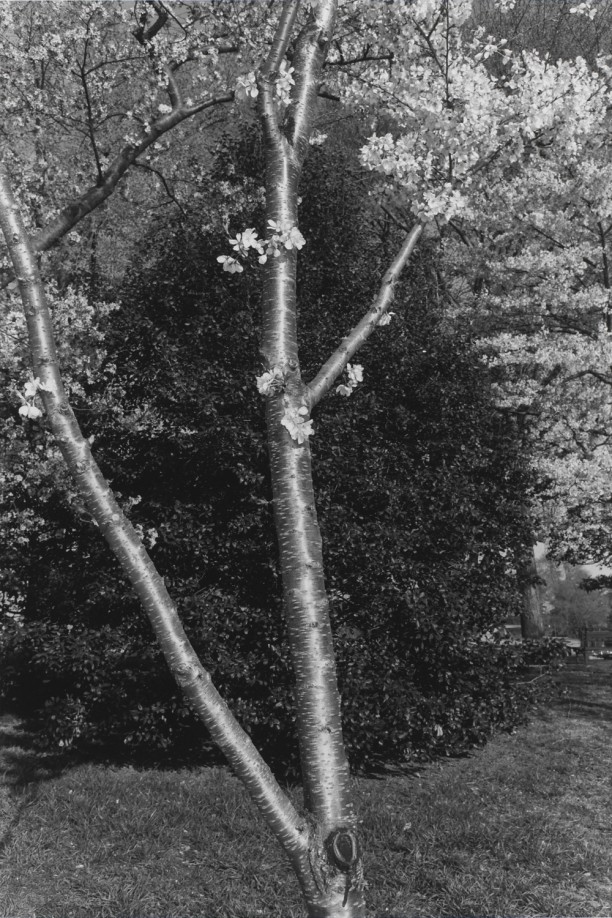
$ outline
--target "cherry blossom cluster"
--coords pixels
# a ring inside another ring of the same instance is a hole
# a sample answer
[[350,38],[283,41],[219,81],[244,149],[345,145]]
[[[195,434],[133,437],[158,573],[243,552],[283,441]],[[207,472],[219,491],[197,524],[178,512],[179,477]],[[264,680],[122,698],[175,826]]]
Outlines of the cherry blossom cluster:
[[378,326],[381,327],[389,325],[396,313],[392,311],[388,311],[382,315],[378,322]]
[[[282,226],[276,221],[270,219],[267,224],[271,234],[268,238],[260,239],[255,228],[248,228],[237,234],[235,238],[229,240],[230,244],[235,252],[243,258],[248,259],[252,250],[257,254],[257,259],[260,264],[264,264],[271,257],[278,257],[283,249],[287,250],[300,249],[305,245],[305,240],[297,226]],[[222,255],[217,257],[217,261],[223,266],[223,270],[232,273],[239,273],[244,270],[243,265],[235,256]]]
[[36,377],[25,384],[24,390],[23,394],[18,393],[23,403],[19,409],[19,413],[23,418],[34,420],[40,418],[43,412],[34,402],[39,391],[49,392],[52,390],[40,381],[40,378]]
[[266,396],[282,390],[285,384],[284,375],[282,369],[275,365],[270,371],[266,371],[260,376],[256,377],[256,381],[258,390],[261,394]]
[[337,386],[336,393],[347,397],[350,396],[359,383],[363,381],[363,366],[358,364],[353,365],[348,363],[346,367],[348,379],[347,383]]
[[[291,88],[295,83],[293,76],[294,68],[289,65],[287,61],[282,61],[274,83],[276,97],[283,104],[288,104],[290,98]],[[240,101],[245,101],[249,99],[256,99],[260,93],[257,84],[257,77],[255,71],[251,71],[245,75],[240,76],[237,81],[235,89],[235,96]]]
[[284,414],[281,423],[287,430],[291,437],[300,445],[314,433],[313,420],[308,418],[308,408],[304,406],[297,407],[293,405],[286,405]]
[[587,2],[582,2],[575,6],[570,8],[570,13],[585,16],[592,20],[594,19],[597,14],[597,9],[590,0]]
[[[290,435],[298,444],[302,444],[314,431],[312,419],[308,418],[309,411],[306,405],[297,406],[287,403],[284,410],[284,415],[281,423],[287,430]],[[262,395],[267,396],[282,392],[285,387],[285,377],[281,367],[275,366],[256,378],[257,388]]]
[[[610,387],[612,383],[612,336],[607,329],[611,312],[612,175],[609,118],[612,107],[612,61],[601,56],[591,65],[581,58],[555,60],[526,49],[514,54],[482,30],[463,30],[470,5],[462,0],[419,0],[409,5],[385,5],[377,31],[394,52],[393,68],[373,65],[343,87],[347,97],[387,112],[393,131],[373,134],[361,154],[363,165],[380,175],[380,186],[398,206],[439,228],[442,270],[449,303],[448,321],[484,328],[482,362],[491,369],[498,408],[529,420],[534,479],[547,483],[541,513],[542,532],[564,531],[563,546],[585,556],[601,533],[612,527],[609,499],[612,472]],[[593,20],[598,11],[594,0],[573,4],[571,14]],[[506,13],[514,7],[514,0],[497,0],[496,7]],[[538,520],[540,494],[531,507]]]
[[[445,6],[438,0],[420,0],[403,13],[403,26],[391,40],[394,54],[393,74],[386,67],[372,68],[365,79],[346,83],[346,97],[382,107],[394,119],[394,133],[371,135],[360,156],[364,166],[382,174],[385,186],[394,191],[419,220],[441,224],[471,217],[471,196],[490,185],[491,177],[522,162],[527,149],[557,140],[556,155],[574,158],[582,137],[592,132],[607,104],[603,59],[591,70],[583,59],[551,61],[527,50],[513,56],[504,43],[478,29],[467,38],[461,29],[471,4],[457,0],[450,0]],[[590,14],[591,2],[573,8],[575,13]],[[488,60],[496,56],[499,65],[492,70]],[[388,16],[400,16],[390,8]]]
[[312,133],[309,139],[309,144],[312,146],[320,146],[324,144],[328,136],[328,135],[321,132],[315,129]]

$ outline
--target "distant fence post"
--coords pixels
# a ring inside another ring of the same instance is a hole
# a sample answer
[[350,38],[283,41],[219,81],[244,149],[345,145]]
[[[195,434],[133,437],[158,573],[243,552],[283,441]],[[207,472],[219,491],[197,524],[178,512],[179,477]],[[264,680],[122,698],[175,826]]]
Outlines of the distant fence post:
[[581,651],[583,653],[584,657],[585,666],[588,666],[588,629],[586,625],[580,629]]

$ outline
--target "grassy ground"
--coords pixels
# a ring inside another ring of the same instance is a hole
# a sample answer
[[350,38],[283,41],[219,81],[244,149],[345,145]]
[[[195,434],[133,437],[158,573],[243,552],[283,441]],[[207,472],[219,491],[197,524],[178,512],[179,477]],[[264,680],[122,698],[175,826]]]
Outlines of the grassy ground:
[[[593,667],[595,683],[588,684],[578,668],[568,672],[565,697],[516,734],[500,737],[470,757],[428,766],[417,771],[354,782],[367,842],[368,899],[372,915],[411,918],[430,916],[573,916],[612,916],[612,662]],[[85,764],[57,771],[54,761],[29,752],[18,726],[5,719],[0,752],[6,775],[0,786],[0,917],[7,918],[276,918],[302,915],[296,884],[279,850],[258,822],[237,781],[222,768],[156,772]]]

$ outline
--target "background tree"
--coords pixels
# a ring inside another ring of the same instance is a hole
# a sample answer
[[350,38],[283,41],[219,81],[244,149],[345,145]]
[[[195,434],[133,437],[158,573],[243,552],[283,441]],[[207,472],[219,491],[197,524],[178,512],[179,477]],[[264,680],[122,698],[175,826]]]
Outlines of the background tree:
[[[393,207],[428,218],[439,226],[443,266],[452,313],[486,338],[490,349],[482,355],[499,371],[500,407],[534,423],[522,428],[529,435],[536,473],[549,484],[533,508],[540,533],[556,520],[550,534],[560,553],[575,560],[606,559],[608,443],[605,431],[609,397],[607,242],[608,214],[605,172],[610,67],[601,55],[590,66],[582,59],[542,58],[535,52],[512,53],[506,42],[488,37],[482,27],[473,30],[467,5],[416,5],[412,12],[412,31],[404,30],[397,44],[397,73],[391,89],[386,72],[369,69],[370,97],[374,95],[392,120],[393,130],[374,134],[363,154],[364,162],[383,176]],[[591,21],[600,11],[591,3],[568,11],[564,23]],[[534,8],[521,5],[526,18]]]

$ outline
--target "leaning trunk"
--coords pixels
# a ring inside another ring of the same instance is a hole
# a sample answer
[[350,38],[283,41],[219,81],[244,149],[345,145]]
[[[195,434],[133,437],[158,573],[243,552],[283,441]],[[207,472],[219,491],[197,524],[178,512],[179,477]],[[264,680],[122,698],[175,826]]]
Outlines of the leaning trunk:
[[[353,913],[329,910],[324,906],[312,911],[311,904],[319,902],[321,889],[328,889],[329,883],[319,868],[313,869],[322,846],[317,828],[297,812],[255,747],[213,685],[210,675],[202,666],[182,627],[177,609],[135,530],[123,513],[92,455],[89,443],[83,436],[65,393],[59,369],[50,315],[35,258],[4,169],[0,164],[0,225],[6,240],[21,291],[27,323],[33,367],[52,432],[91,515],[117,558],[143,605],[172,674],[237,775],[242,781],[262,816],[287,854],[297,875],[311,914],[325,916]],[[334,850],[345,853],[352,840],[341,834],[334,840]]]

